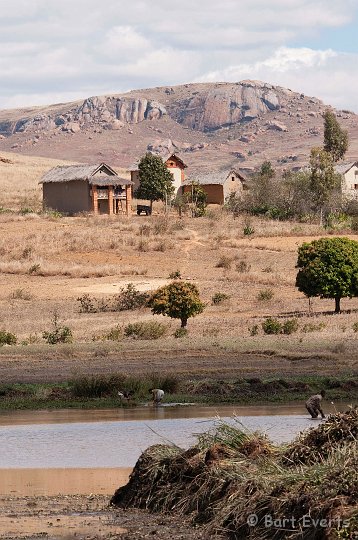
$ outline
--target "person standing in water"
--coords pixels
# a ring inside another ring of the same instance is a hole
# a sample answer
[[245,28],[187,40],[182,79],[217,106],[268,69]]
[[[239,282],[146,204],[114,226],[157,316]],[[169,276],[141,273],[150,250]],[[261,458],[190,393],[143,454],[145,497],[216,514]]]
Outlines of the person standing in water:
[[307,410],[310,414],[312,419],[316,419],[318,416],[318,414],[321,414],[322,419],[326,417],[325,416],[321,407],[321,402],[323,398],[324,398],[326,394],[325,390],[322,390],[321,392],[317,394],[310,397],[305,404]]
[[162,400],[164,395],[164,391],[160,389],[151,389],[148,391],[152,394],[153,404],[158,405]]

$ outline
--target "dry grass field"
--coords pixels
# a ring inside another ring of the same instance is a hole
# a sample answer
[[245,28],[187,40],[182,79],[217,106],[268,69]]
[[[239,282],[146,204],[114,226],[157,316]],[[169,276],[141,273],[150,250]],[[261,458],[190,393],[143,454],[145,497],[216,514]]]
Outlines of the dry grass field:
[[[0,347],[1,377],[15,380],[21,373],[30,374],[32,362],[39,372],[48,369],[46,362],[52,362],[59,377],[76,369],[76,358],[82,371],[112,370],[114,366],[136,370],[145,368],[220,373],[240,367],[247,373],[281,371],[286,373],[349,372],[356,370],[358,334],[352,327],[358,321],[358,299],[342,299],[342,314],[333,315],[334,301],[314,299],[309,313],[307,300],[295,287],[297,246],[328,233],[316,225],[272,221],[250,218],[250,225],[255,231],[249,237],[244,235],[244,228],[248,223],[246,217],[234,218],[218,208],[210,208],[206,217],[194,219],[189,217],[179,218],[175,212],[164,217],[159,204],[155,215],[148,217],[134,215],[130,218],[101,216],[60,217],[50,214],[18,212],[24,205],[37,210],[41,205],[37,183],[42,173],[58,162],[12,155],[13,164],[0,163],[0,205],[14,211],[0,213],[0,329],[17,335],[18,345]],[[189,320],[187,337],[176,339],[173,335],[179,322],[152,315],[149,309],[116,312],[80,313],[78,297],[88,293],[94,300],[109,299],[131,282],[140,290],[153,290],[169,280],[170,274],[179,271],[183,279],[196,283],[207,306],[203,314]],[[154,341],[143,341],[126,338],[119,341],[98,340],[112,328],[133,322],[154,319],[167,324],[166,336]],[[43,343],[42,332],[50,330],[54,312],[58,314],[61,323],[72,328],[74,344],[54,346]],[[283,321],[297,317],[298,331],[290,335],[264,335],[261,322],[269,315]],[[212,299],[217,292],[228,296],[220,304],[213,304]]]

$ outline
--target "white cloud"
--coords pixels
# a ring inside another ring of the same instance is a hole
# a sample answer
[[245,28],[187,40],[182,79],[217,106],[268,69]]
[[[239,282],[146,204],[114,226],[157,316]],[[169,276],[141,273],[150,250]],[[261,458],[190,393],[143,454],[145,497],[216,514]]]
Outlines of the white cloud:
[[94,46],[94,50],[101,53],[105,56],[111,57],[119,55],[136,54],[140,54],[147,49],[152,47],[150,41],[128,24],[127,26],[116,26],[111,28],[106,34],[102,42],[100,42],[98,46]]
[[249,78],[263,81],[291,88],[296,91],[320,98],[328,104],[334,105],[338,108],[349,108],[358,111],[358,104],[356,100],[356,90],[358,83],[358,74],[355,68],[358,62],[358,54],[344,54],[335,52],[330,49],[326,50],[314,50],[307,48],[290,49],[285,46],[276,50],[269,58],[250,64],[241,64],[228,66],[223,69],[209,72],[198,78],[198,82],[231,81],[237,81]]
[[198,79],[199,82],[211,82],[221,80],[225,80],[232,81],[247,77],[260,78],[261,74],[268,73],[276,74],[277,73],[284,73],[292,71],[299,71],[305,68],[318,67],[326,66],[328,59],[337,57],[337,53],[331,50],[314,50],[307,48],[294,48],[281,47],[273,53],[270,57],[251,64],[240,64],[232,66],[228,66],[221,70],[209,72]]
[[[326,85],[325,70],[332,69],[351,80],[354,57],[345,57],[342,65],[336,52],[329,49],[315,51],[306,47],[298,47],[297,43],[304,45],[306,37],[317,36],[322,29],[343,27],[353,19],[357,10],[357,0],[282,0],[220,0],[206,0],[205,4],[194,0],[183,0],[168,5],[167,0],[101,0],[27,0],[0,0],[0,78],[0,107],[7,107],[11,103],[28,105],[53,98],[63,101],[69,96],[83,96],[99,94],[112,89],[117,92],[132,88],[184,83],[193,80],[239,80],[243,78],[258,78],[297,88],[317,84],[314,94],[321,96],[327,94],[327,87],[318,86],[322,80]],[[310,73],[311,82],[306,78],[307,69]]]

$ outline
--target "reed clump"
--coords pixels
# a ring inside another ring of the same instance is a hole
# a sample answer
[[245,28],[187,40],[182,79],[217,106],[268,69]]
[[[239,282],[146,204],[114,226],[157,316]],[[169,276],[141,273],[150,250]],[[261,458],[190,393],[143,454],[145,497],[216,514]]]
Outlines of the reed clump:
[[[119,488],[112,497],[111,504],[125,508],[133,507],[191,515],[195,522],[204,525],[210,537],[221,535],[232,539],[246,538],[260,540],[271,538],[279,539],[320,538],[350,538],[356,528],[358,511],[358,491],[357,472],[358,468],[357,409],[333,415],[327,422],[299,437],[289,446],[274,446],[263,434],[246,432],[240,424],[219,422],[216,430],[200,436],[197,445],[186,451],[175,446],[155,445],[146,450],[139,459],[126,486]],[[301,446],[302,440],[311,445],[316,454],[314,461],[307,463],[291,451]],[[321,453],[316,450],[322,437],[331,442],[326,452]],[[249,517],[255,515],[255,524],[251,524]],[[289,451],[292,458],[287,459]]]

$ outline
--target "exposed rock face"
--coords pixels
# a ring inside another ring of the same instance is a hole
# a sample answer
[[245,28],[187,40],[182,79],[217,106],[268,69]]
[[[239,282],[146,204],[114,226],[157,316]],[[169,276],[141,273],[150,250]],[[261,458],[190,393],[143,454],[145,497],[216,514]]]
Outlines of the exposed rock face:
[[9,135],[19,132],[33,133],[46,132],[52,131],[58,129],[70,133],[75,133],[88,127],[98,125],[105,129],[119,129],[128,123],[137,123],[147,120],[155,120],[160,118],[167,113],[164,106],[157,101],[144,98],[137,98],[99,97],[95,96],[87,99],[79,106],[70,108],[65,114],[43,115],[37,115],[31,118],[27,117],[21,119],[15,123],[9,122],[0,122],[0,132]]
[[265,125],[269,128],[267,129],[270,129],[283,132],[287,132],[288,130],[287,126],[281,122],[275,121],[270,121]]
[[221,87],[211,89],[205,93],[199,93],[184,102],[176,103],[176,111],[170,110],[169,114],[174,114],[176,120],[189,128],[205,131],[215,130],[223,127],[256,119],[263,114],[280,108],[280,96],[273,86],[264,83],[260,83],[253,81],[243,81],[243,82],[230,85],[226,84]]
[[117,121],[124,123],[138,123],[147,119],[151,120],[160,118],[167,113],[164,106],[160,103],[142,98],[135,99],[131,98],[99,97],[93,97],[87,99],[79,109],[78,114],[80,122],[84,124],[90,124],[98,122],[113,124]]

